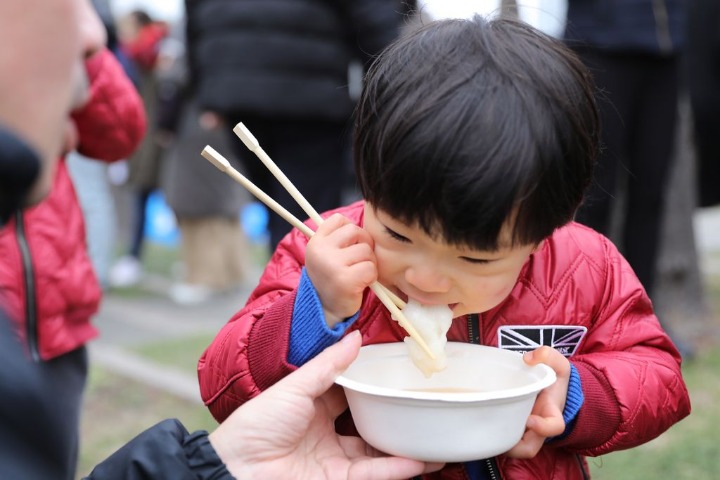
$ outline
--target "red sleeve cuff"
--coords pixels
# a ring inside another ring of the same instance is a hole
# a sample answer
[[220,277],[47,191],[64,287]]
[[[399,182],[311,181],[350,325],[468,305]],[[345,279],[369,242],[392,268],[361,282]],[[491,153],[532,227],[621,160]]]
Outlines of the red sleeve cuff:
[[248,339],[248,362],[250,371],[257,386],[260,390],[265,390],[297,368],[287,361],[289,344],[290,328],[296,293],[294,292],[278,299],[253,326]]
[[553,446],[562,447],[567,446],[576,451],[584,451],[589,452],[609,441],[617,431],[621,422],[621,414],[617,399],[610,384],[601,371],[585,363],[575,361],[574,364],[580,376],[584,399],[583,403],[575,419],[575,426],[566,438],[553,442]]

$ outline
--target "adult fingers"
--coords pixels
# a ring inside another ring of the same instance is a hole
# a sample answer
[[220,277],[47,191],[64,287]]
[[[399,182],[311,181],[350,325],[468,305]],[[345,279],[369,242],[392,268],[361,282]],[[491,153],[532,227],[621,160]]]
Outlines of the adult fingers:
[[329,347],[304,365],[268,389],[268,393],[272,390],[283,390],[300,391],[312,398],[317,398],[333,386],[335,380],[352,362],[358,355],[362,340],[359,331],[353,331],[347,335],[339,342]]
[[429,463],[398,457],[389,457],[370,458],[365,457],[355,462],[350,468],[348,475],[348,480],[400,480],[414,477],[414,476],[439,470],[445,464],[439,463]]

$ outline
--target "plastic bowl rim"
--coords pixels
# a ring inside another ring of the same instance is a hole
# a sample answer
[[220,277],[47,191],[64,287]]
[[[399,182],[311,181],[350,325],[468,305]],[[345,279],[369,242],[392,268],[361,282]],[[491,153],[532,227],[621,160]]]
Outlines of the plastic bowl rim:
[[[520,398],[537,393],[553,384],[556,380],[556,374],[552,368],[542,363],[527,368],[542,370],[542,374],[540,378],[524,386],[492,391],[474,392],[427,392],[415,390],[403,390],[373,385],[348,378],[344,373],[336,378],[335,383],[353,391],[376,396],[400,399],[428,400],[452,403],[468,403],[492,400],[500,400],[514,398]],[[498,348],[496,347],[483,346],[487,348]]]

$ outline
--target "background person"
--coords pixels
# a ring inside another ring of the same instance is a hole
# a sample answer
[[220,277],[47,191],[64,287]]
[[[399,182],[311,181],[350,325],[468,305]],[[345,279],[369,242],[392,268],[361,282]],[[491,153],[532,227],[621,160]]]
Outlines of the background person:
[[127,185],[132,198],[129,218],[130,232],[129,244],[126,251],[111,267],[108,278],[111,287],[127,287],[138,283],[143,275],[142,258],[146,234],[145,229],[148,200],[150,196],[159,186],[163,145],[157,134],[157,114],[159,102],[158,84],[156,70],[161,43],[168,33],[168,26],[164,23],[153,20],[146,11],[140,9],[132,11],[118,22],[118,37],[122,51],[130,61],[137,74],[137,87],[143,102],[147,119],[147,131],[139,146],[128,159]]
[[[187,40],[191,83],[200,111],[205,113],[207,124],[223,122],[236,155],[243,163],[243,170],[250,180],[299,218],[306,218],[304,212],[254,155],[248,151],[231,130],[241,120],[261,143],[265,151],[319,212],[336,207],[346,186],[348,139],[355,100],[349,90],[349,70],[354,61],[365,66],[389,43],[398,36],[403,20],[404,3],[397,0],[334,1],[318,0],[186,0]],[[271,212],[269,220],[270,246],[271,251],[290,229],[285,220]]]
[[[621,2],[609,2],[601,0],[569,0],[564,39],[578,54],[591,71],[599,90],[598,103],[602,121],[602,148],[588,194],[576,217],[577,221],[616,239],[617,244],[651,298],[655,295],[659,252],[669,173],[674,159],[682,56],[685,45],[685,2],[681,0],[628,0]],[[692,356],[692,348],[669,331],[683,356]],[[618,198],[623,198],[622,209],[618,208]],[[619,221],[615,221],[614,213],[619,213]],[[619,225],[618,235],[613,231]]]

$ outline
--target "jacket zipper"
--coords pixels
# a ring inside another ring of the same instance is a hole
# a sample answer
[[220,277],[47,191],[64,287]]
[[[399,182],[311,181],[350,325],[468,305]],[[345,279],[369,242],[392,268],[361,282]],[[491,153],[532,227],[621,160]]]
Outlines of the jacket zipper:
[[656,36],[660,50],[664,53],[672,53],[673,46],[669,26],[669,19],[667,7],[664,0],[653,0],[652,8],[656,24]]
[[[469,343],[478,344],[482,345],[482,335],[480,327],[480,318],[479,314],[469,314],[467,317],[467,323]],[[491,480],[502,480],[502,476],[496,461],[495,458],[489,458],[484,460],[489,476]]]
[[30,355],[34,362],[40,362],[40,357],[38,345],[37,310],[35,284],[33,273],[31,253],[25,232],[24,223],[22,212],[18,211],[16,215],[16,234],[22,262],[25,291],[26,321],[26,333]]
[[576,456],[580,470],[582,474],[584,480],[590,480],[590,475],[585,470],[585,469],[583,461],[582,456],[578,454]]

